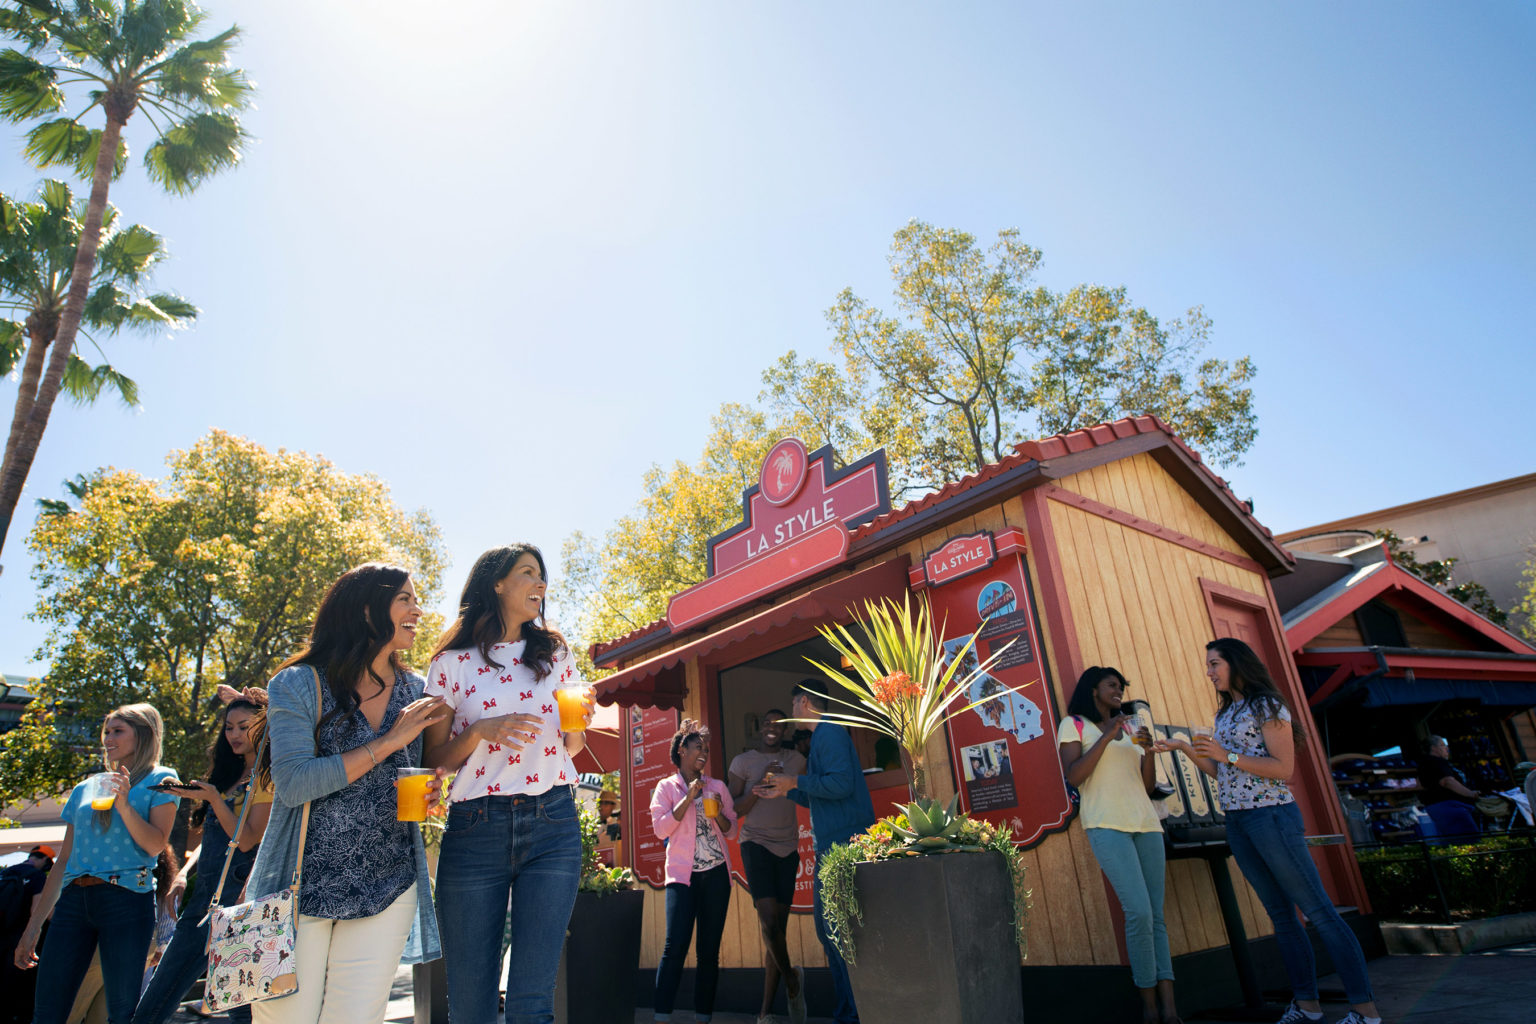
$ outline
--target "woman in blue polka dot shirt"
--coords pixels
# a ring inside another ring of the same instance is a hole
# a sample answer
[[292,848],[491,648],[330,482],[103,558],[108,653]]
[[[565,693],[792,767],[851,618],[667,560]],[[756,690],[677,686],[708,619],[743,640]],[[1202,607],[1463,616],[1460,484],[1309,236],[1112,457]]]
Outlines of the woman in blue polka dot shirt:
[[[93,778],[76,785],[62,811],[67,830],[58,858],[14,954],[17,968],[38,970],[34,1024],[62,1024],[99,945],[109,1024],[128,1024],[135,1008],[156,918],[154,870],[157,858],[168,842],[179,797],[152,787],[176,779],[175,772],[159,765],[164,724],[155,708],[145,703],[119,707],[107,714],[101,734],[106,772],[105,792],[91,792]],[[39,957],[36,949],[42,924],[53,914],[48,940]]]

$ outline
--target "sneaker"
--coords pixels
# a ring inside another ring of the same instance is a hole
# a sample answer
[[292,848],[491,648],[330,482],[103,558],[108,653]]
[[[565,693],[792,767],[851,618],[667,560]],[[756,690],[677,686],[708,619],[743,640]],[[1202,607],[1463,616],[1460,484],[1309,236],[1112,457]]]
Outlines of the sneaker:
[[1365,1024],[1366,1018],[1357,1011],[1351,1010],[1337,1021],[1337,1024]]
[[1303,1012],[1293,999],[1288,1005],[1284,1013],[1275,1024],[1317,1024],[1325,1019],[1323,1016],[1312,1017]]
[[797,995],[789,999],[789,1010],[791,1024],[805,1024],[807,1017],[807,1009],[804,988],[805,980],[803,968],[797,965],[794,969],[798,980],[799,990]]

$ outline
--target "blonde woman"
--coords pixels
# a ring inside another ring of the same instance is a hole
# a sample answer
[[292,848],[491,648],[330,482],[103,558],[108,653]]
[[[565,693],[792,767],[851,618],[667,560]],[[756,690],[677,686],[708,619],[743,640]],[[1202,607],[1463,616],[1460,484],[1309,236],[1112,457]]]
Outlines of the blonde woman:
[[[38,1024],[62,1024],[99,946],[109,1024],[128,1024],[135,1008],[156,920],[155,869],[158,856],[167,845],[179,797],[158,787],[177,780],[175,772],[159,765],[163,733],[162,716],[149,704],[118,706],[106,716],[101,733],[110,809],[93,810],[89,779],[74,788],[62,812],[67,831],[59,855],[14,954],[17,968],[38,968],[34,1021]],[[36,948],[41,927],[53,915],[48,941],[39,958]]]

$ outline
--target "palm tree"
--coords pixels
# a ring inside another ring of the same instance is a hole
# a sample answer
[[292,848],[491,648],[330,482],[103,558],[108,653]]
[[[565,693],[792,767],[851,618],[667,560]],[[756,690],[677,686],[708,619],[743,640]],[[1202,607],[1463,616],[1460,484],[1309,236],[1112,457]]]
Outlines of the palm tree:
[[[48,348],[55,343],[70,289],[86,208],[63,182],[50,180],[41,185],[37,202],[18,203],[0,194],[0,311],[16,318],[0,320],[0,375],[9,374],[20,361],[23,368],[4,460],[8,466],[15,458],[14,448],[36,403]],[[135,295],[153,267],[167,256],[162,238],[140,224],[117,230],[118,211],[107,205],[92,280],[79,332],[104,361],[94,366],[75,352],[70,352],[60,388],[81,404],[95,401],[105,388],[116,392],[127,406],[137,405],[137,384],[108,362],[97,338],[86,330],[113,335],[122,330],[183,327],[198,314],[195,306],[173,294]]]
[[[150,179],[172,193],[187,194],[210,176],[238,162],[245,137],[237,112],[249,104],[252,88],[243,71],[229,66],[227,57],[239,34],[234,26],[206,40],[191,39],[206,16],[195,4],[179,0],[15,0],[0,10],[0,28],[24,46],[0,51],[0,115],[18,123],[62,114],[69,104],[65,87],[84,87],[83,106],[73,115],[41,120],[28,131],[25,152],[38,166],[65,165],[92,182],[64,305],[46,364],[24,422],[13,426],[0,476],[0,551],[55,400],[65,380],[88,302],[98,250],[102,243],[110,183],[125,170],[129,156],[122,129],[140,110],[157,137],[142,157]],[[103,128],[89,128],[81,121],[98,110],[104,118]]]

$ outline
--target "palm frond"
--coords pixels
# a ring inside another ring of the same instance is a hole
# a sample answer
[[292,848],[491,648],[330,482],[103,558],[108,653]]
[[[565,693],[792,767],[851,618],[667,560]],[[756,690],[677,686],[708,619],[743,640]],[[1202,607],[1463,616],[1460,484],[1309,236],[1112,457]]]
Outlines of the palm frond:
[[163,238],[143,225],[132,225],[127,228],[113,233],[103,241],[98,251],[98,269],[108,271],[112,277],[134,282],[166,255]]
[[46,179],[39,188],[39,199],[50,214],[67,217],[74,204],[73,193],[67,183],[57,179]]
[[188,194],[208,177],[238,163],[247,136],[236,117],[227,112],[197,114],[178,124],[150,146],[144,157],[147,172],[152,181],[175,194]]
[[[82,179],[90,180],[93,175],[104,132],[94,129],[89,132],[89,140],[77,155],[74,164],[76,172]],[[120,136],[111,173],[111,181],[117,181],[126,169],[129,157],[128,145],[126,139]]]
[[97,401],[103,390],[110,389],[115,392],[123,403],[130,408],[138,407],[139,399],[138,384],[108,364],[92,366],[78,356],[71,354],[61,382],[61,389],[78,404],[87,405]]
[[26,334],[23,323],[12,320],[0,320],[0,376],[11,374],[25,350]]
[[114,283],[109,281],[99,286],[88,295],[82,313],[82,322],[116,331],[128,317],[133,301],[129,294]]
[[0,10],[0,32],[23,41],[30,50],[37,50],[45,46],[49,38],[49,33],[37,17],[25,10]]
[[61,110],[65,104],[65,95],[58,85],[56,71],[34,58],[13,49],[0,50],[0,115],[14,122]]
[[194,304],[180,296],[168,293],[156,293],[146,297],[144,301],[152,305],[161,319],[157,321],[176,327],[186,326],[182,321],[195,320],[200,314],[200,310]]
[[34,126],[27,134],[27,140],[24,152],[29,159],[39,166],[76,165],[81,151],[91,143],[91,131],[71,118],[59,118]]

